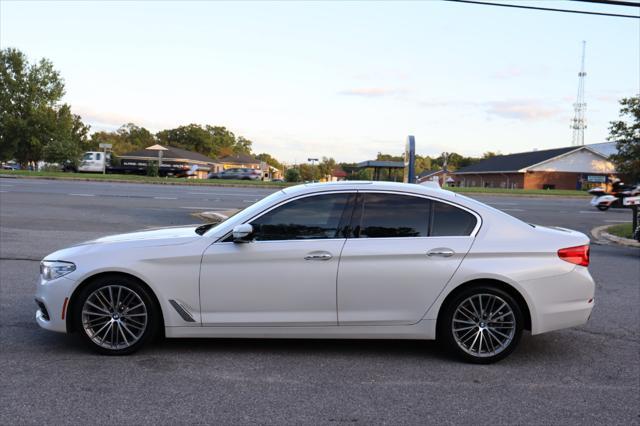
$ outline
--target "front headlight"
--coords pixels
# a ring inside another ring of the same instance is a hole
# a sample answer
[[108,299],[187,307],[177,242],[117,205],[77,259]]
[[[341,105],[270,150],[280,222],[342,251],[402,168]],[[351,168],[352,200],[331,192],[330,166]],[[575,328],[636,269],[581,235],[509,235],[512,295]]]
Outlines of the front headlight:
[[59,261],[42,261],[40,264],[40,271],[42,279],[46,281],[52,280],[63,276],[75,271],[76,267],[73,263],[69,262]]

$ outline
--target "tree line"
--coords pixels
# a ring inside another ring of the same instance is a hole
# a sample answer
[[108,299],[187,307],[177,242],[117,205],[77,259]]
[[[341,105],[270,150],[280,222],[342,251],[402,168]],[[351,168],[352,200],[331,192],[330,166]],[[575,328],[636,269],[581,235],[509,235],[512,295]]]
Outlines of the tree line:
[[[285,166],[268,153],[253,154],[252,141],[242,136],[238,136],[223,126],[191,124],[163,130],[155,133],[133,123],[125,124],[115,131],[101,131],[90,134],[90,126],[84,123],[79,115],[73,113],[69,105],[61,102],[65,92],[64,80],[49,60],[44,58],[31,64],[24,53],[14,48],[0,49],[0,161],[15,160],[23,166],[32,165],[40,161],[51,163],[70,163],[77,165],[84,151],[97,150],[100,143],[110,143],[115,156],[142,149],[157,143],[181,148],[200,153],[211,158],[219,158],[235,154],[249,154],[283,171]],[[616,142],[618,153],[611,157],[618,170],[635,180],[640,180],[640,95],[620,100],[621,107],[620,114],[622,119],[611,123],[609,139]],[[318,165],[302,164],[293,166],[286,176],[292,181],[308,181],[319,180],[331,175],[334,170],[341,169],[347,173],[347,179],[372,179],[371,170],[358,169],[355,163],[338,163],[332,158],[324,157]],[[486,152],[481,158],[467,157],[454,152],[434,157],[416,155],[416,173],[444,168],[453,171],[496,155],[494,152]],[[382,178],[389,180],[402,180],[401,170],[382,171]],[[375,160],[403,161],[403,156],[379,153]]]

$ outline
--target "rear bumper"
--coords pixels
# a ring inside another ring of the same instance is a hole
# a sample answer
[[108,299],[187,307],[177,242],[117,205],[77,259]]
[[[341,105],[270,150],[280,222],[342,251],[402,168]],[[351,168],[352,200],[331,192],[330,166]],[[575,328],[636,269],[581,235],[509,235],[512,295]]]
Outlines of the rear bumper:
[[585,324],[589,319],[594,306],[594,300],[595,284],[586,267],[577,266],[573,271],[559,276],[546,278],[542,280],[534,280],[522,283],[528,293],[535,311],[531,309],[532,328],[531,333],[536,334]]

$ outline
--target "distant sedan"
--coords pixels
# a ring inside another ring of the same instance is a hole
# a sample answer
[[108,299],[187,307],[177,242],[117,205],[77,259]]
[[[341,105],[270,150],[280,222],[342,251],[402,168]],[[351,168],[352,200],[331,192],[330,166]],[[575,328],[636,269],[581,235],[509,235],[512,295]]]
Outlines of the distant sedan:
[[231,168],[218,173],[210,173],[208,177],[210,179],[225,179],[248,180],[259,180],[262,178],[262,174],[261,170],[259,170],[248,168]]
[[165,228],[101,238],[52,253],[43,259],[36,296],[38,325],[49,330],[78,333],[89,346],[104,354],[132,354],[159,333],[171,337],[410,339],[439,339],[452,353],[468,361],[480,363],[494,362],[512,353],[525,329],[535,334],[586,323],[594,304],[594,283],[589,273],[589,239],[581,232],[528,224],[472,199],[440,189],[410,184],[371,182],[340,182],[290,187],[270,195],[218,225]]

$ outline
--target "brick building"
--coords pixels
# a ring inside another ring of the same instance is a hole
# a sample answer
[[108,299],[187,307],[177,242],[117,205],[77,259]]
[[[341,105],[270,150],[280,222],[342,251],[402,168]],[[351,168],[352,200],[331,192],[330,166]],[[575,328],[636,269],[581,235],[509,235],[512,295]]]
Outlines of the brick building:
[[584,189],[609,182],[616,175],[615,166],[607,159],[615,150],[615,143],[596,144],[535,151],[497,156],[487,159],[475,164],[450,173],[455,181],[455,186],[468,187],[487,187],[533,189]]

